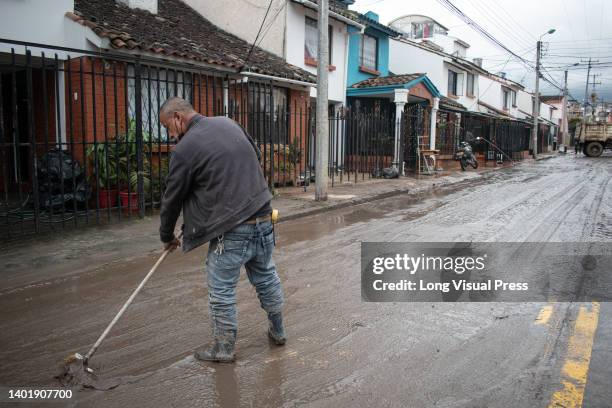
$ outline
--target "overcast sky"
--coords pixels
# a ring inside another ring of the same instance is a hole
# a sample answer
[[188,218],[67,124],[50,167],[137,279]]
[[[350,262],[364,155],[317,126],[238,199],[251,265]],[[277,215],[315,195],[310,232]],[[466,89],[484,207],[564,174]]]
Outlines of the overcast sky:
[[[595,91],[603,100],[612,101],[612,32],[612,2],[608,0],[449,0],[457,7],[509,48],[529,61],[535,61],[535,47],[537,39],[550,28],[555,28],[557,32],[543,37],[545,51],[542,63],[550,75],[558,84],[563,85],[564,66],[587,60],[591,57],[601,63],[609,62],[608,67],[593,68],[590,74],[597,74]],[[449,29],[449,34],[470,43],[467,58],[484,57],[483,66],[492,72],[504,71],[510,79],[524,84],[528,90],[533,91],[535,76],[532,71],[514,59],[508,60],[510,55],[488,41],[435,0],[358,0],[351,8],[363,13],[371,10],[378,14],[381,22],[386,24],[394,18],[408,14],[421,14],[430,16]],[[580,101],[584,99],[587,72],[587,66],[570,67],[568,78],[569,93]],[[560,94],[559,90],[540,80],[542,94]],[[590,84],[589,95],[593,90]]]

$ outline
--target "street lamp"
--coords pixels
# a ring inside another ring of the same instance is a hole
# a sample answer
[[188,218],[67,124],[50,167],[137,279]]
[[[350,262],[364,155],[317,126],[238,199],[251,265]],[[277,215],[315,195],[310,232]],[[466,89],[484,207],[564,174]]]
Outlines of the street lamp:
[[544,36],[548,34],[552,34],[556,31],[553,27],[546,32],[542,34],[537,42],[536,65],[535,91],[534,96],[533,119],[534,122],[533,127],[533,158],[536,159],[537,157],[537,143],[538,129],[539,107],[540,103],[539,92],[540,62],[541,54],[541,41]]

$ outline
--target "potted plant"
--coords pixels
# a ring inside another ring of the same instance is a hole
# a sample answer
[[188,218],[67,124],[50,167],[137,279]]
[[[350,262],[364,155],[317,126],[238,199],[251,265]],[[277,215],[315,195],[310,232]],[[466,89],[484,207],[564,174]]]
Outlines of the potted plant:
[[91,184],[95,185],[97,190],[98,208],[116,207],[117,203],[118,192],[117,188],[118,180],[118,172],[117,174],[118,164],[117,145],[112,141],[108,141],[90,146],[87,150],[87,157],[93,168]]
[[[133,211],[138,211],[138,157],[136,145],[136,122],[132,120],[126,133],[118,136],[116,140],[116,145],[120,147],[117,152],[119,167],[118,181],[119,195],[121,202],[121,207]],[[142,160],[144,189],[145,193],[150,187],[150,178],[148,174],[149,165],[148,152],[148,146],[149,134],[143,131],[143,144]]]
[[[134,163],[134,167],[130,171],[128,179],[129,187],[125,186],[119,193],[121,200],[121,207],[127,211],[128,207],[131,211],[138,211],[138,172],[136,168],[136,163]],[[150,176],[147,170],[142,171],[143,185],[143,193],[146,195],[150,190],[151,183]],[[143,161],[144,167],[148,168],[148,164]]]

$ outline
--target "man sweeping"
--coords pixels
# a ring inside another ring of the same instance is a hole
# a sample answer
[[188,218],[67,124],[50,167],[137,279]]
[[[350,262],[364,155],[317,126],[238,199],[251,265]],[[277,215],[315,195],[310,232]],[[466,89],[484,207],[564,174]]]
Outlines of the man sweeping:
[[[236,304],[236,287],[243,264],[249,280],[256,290],[262,308],[267,312],[269,321],[268,335],[276,345],[282,345],[286,342],[281,313],[284,295],[273,259],[274,239],[270,202],[272,197],[260,166],[261,153],[251,138],[240,125],[227,117],[206,117],[198,114],[188,102],[180,98],[174,97],[167,100],[160,109],[160,120],[167,130],[170,137],[178,141],[171,157],[166,188],[162,200],[160,216],[160,237],[165,249],[173,250],[180,245],[185,253],[209,241],[206,265],[210,315],[214,340],[207,346],[195,351],[195,357],[202,361],[230,362],[234,360],[237,329]],[[175,226],[182,209],[183,215],[183,233],[182,244],[174,234]]]

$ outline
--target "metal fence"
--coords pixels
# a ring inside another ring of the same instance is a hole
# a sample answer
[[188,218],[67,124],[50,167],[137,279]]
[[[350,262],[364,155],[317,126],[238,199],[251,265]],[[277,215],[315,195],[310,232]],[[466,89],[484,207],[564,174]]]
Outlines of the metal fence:
[[[32,233],[81,227],[90,224],[100,224],[133,217],[141,217],[159,207],[164,189],[173,143],[158,118],[159,108],[168,97],[179,96],[191,102],[195,109],[206,116],[225,115],[237,121],[248,131],[262,151],[262,166],[270,188],[292,186],[306,189],[315,178],[316,145],[315,126],[308,92],[276,85],[269,81],[248,80],[195,66],[139,57],[44,46],[14,41],[0,41],[0,237],[5,238]],[[394,119],[386,114],[359,114],[340,109],[330,115],[329,171],[332,185],[380,176],[382,168],[390,166],[393,159]]]
[[421,174],[422,170],[423,160],[422,162],[421,151],[429,149],[430,145],[430,130],[431,110],[428,106],[421,104],[413,104],[405,107],[400,126],[402,138],[401,157],[404,166],[403,171],[407,173]]
[[5,237],[104,222],[144,215],[159,206],[165,185],[173,142],[159,121],[159,108],[168,97],[179,96],[191,102],[197,111],[208,116],[223,115],[233,118],[250,132],[263,153],[263,167],[270,186],[303,184],[313,146],[308,142],[312,128],[308,98],[291,98],[291,89],[274,86],[271,82],[253,81],[194,66],[129,56],[41,46],[37,44],[0,41],[0,236]]
[[[305,189],[315,180],[316,145],[315,120],[308,92],[266,81],[236,76],[196,66],[134,56],[86,51],[0,40],[0,237],[5,238],[31,233],[81,227],[151,214],[160,205],[173,144],[159,120],[159,108],[168,97],[179,96],[191,102],[196,110],[206,116],[226,115],[240,123],[254,139],[262,152],[262,167],[270,188],[294,186]],[[396,164],[407,173],[420,172],[420,152],[429,147],[430,109],[422,104],[407,105],[401,119],[395,119],[394,110],[353,111],[334,107],[329,118],[329,172],[331,185],[383,177],[384,169]],[[514,137],[518,128],[464,116],[458,137],[456,128],[448,127],[437,139],[451,151],[459,138],[478,135],[489,137],[509,153],[522,149]]]
[[529,150],[531,125],[524,121],[496,118],[486,115],[463,112],[458,112],[438,111],[437,123],[436,147],[442,155],[451,155],[457,151],[461,142],[466,141],[471,144],[475,152],[483,154],[485,161],[495,161],[499,163],[510,161],[521,161],[524,157],[524,153]]
[[330,117],[330,130],[329,173],[332,186],[339,182],[355,181],[383,177],[383,169],[392,165],[394,155],[395,129],[396,124],[394,117],[386,112],[370,113],[341,109]]
[[447,111],[439,110],[437,114],[437,120],[436,127],[437,125],[436,138],[436,148],[440,153],[442,155],[453,155],[457,150],[461,141],[464,137],[461,124],[461,114]]
[[494,133],[491,142],[488,146],[486,159],[491,160],[495,159],[497,163],[512,161],[519,161],[524,159],[524,152],[529,150],[531,126],[523,121],[500,120],[496,120],[494,126]]

